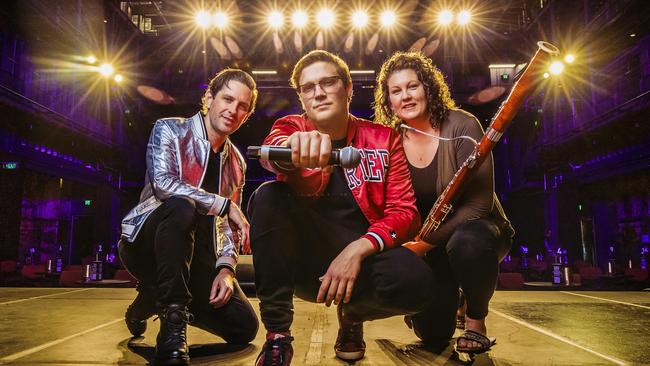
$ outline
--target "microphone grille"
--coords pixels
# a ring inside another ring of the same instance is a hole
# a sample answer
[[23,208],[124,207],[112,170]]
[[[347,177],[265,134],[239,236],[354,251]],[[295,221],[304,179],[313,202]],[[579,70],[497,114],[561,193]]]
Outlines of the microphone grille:
[[340,164],[343,168],[347,169],[351,169],[357,167],[360,163],[361,159],[361,155],[358,149],[353,147],[349,146],[341,149],[340,152]]

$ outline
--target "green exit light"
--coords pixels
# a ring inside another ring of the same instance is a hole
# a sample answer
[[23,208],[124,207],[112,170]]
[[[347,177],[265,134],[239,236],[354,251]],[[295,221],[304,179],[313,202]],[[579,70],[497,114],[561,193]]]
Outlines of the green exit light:
[[578,211],[582,211],[583,207],[582,204],[578,204]]
[[2,169],[9,170],[13,170],[18,168],[18,163],[16,162],[3,162],[2,165]]
[[85,200],[84,202],[85,206],[90,206],[92,202],[92,200]]
[[501,74],[501,80],[506,81],[510,80],[509,79],[509,74],[507,73],[503,73],[505,74]]

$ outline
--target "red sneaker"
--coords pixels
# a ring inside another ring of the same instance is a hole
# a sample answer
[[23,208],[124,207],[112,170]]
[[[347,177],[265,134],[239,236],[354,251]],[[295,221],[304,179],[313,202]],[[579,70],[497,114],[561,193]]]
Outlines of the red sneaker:
[[267,335],[267,339],[262,349],[255,362],[255,366],[290,366],[293,354],[293,349],[291,343],[294,338],[289,335],[289,333],[277,333],[269,332]]
[[363,336],[363,322],[354,322],[344,316],[341,303],[337,308],[337,312],[339,323],[339,329],[337,339],[334,347],[336,356],[340,359],[346,361],[356,361],[362,359],[365,354],[366,345]]

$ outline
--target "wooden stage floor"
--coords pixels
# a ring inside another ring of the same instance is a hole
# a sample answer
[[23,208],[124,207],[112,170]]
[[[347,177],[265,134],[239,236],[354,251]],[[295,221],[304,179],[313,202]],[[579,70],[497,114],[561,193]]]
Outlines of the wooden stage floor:
[[[522,291],[496,291],[487,321],[490,336],[497,336],[497,344],[489,353],[477,356],[474,365],[650,365],[650,292]],[[132,341],[123,321],[124,311],[135,295],[135,289],[119,288],[0,288],[0,364],[25,365],[146,365],[152,356],[159,323],[151,320],[144,338]],[[451,346],[439,354],[433,353],[419,347],[415,336],[404,324],[401,316],[388,319],[366,323],[365,334],[368,349],[365,358],[355,365],[462,365],[452,355]],[[296,314],[293,329],[295,354],[293,365],[347,365],[335,358],[333,350],[337,329],[336,309],[296,300]],[[236,349],[227,346],[218,338],[191,326],[188,331],[193,365],[253,365],[264,339],[264,331],[260,330],[254,342],[247,347]],[[258,301],[252,298],[253,306],[258,309]]]

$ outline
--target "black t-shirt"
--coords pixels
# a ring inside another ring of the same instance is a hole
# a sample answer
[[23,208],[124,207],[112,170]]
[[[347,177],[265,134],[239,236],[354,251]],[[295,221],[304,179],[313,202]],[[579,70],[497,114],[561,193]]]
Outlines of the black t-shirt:
[[[204,178],[201,187],[204,190],[211,193],[218,193],[220,176],[220,151],[215,153],[211,148],[208,159],[208,164]],[[197,226],[195,233],[195,242],[200,245],[208,245],[210,248],[213,244],[213,235],[212,233],[214,216],[208,215],[200,215],[198,219]]]
[[220,153],[219,151],[215,153],[211,148],[210,150],[207,169],[201,187],[204,190],[211,193],[218,193],[219,185],[219,181]]
[[[321,197],[319,197],[315,203],[315,208],[322,217],[336,225],[341,225],[355,232],[362,233],[366,233],[369,226],[368,221],[361,211],[356,201],[353,196],[343,172],[343,168],[339,166],[335,166],[330,177],[328,184]],[[345,147],[345,139],[341,140],[332,141],[332,148],[338,148]]]
[[437,152],[430,164],[426,167],[422,168],[414,167],[409,161],[408,165],[415,194],[417,208],[423,221],[424,221],[434,204],[437,198],[437,195],[435,187],[435,177],[437,173],[438,157]]

